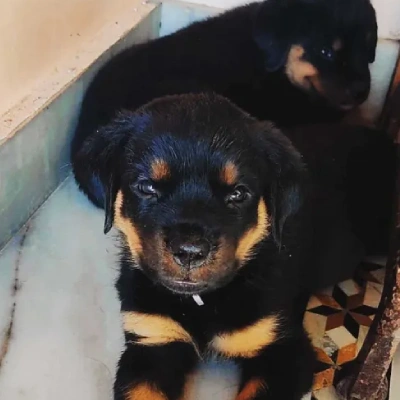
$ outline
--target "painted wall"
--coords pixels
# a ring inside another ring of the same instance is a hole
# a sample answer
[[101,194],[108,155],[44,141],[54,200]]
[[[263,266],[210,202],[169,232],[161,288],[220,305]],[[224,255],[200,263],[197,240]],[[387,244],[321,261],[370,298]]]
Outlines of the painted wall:
[[0,0],[0,86],[1,90],[0,103],[0,116],[23,98],[36,81],[45,75],[50,74],[57,68],[62,68],[64,60],[75,58],[75,50],[106,25],[116,22],[121,12],[134,14],[135,1],[127,0]]
[[[60,68],[64,69],[60,73],[44,75],[39,80],[41,84],[36,92],[29,92],[27,85],[22,85],[26,92],[25,101],[17,101],[15,113],[6,113],[16,119],[26,117],[23,125],[15,128],[11,135],[7,136],[2,140],[2,128],[0,115],[0,249],[16,233],[32,214],[66,177],[70,172],[69,143],[74,132],[80,108],[80,104],[86,89],[94,74],[100,66],[116,53],[133,44],[150,40],[158,36],[160,17],[160,7],[140,5],[142,0],[131,0],[136,2],[140,18],[135,19],[128,13],[121,13],[116,25],[114,20],[108,21],[98,34],[84,44],[84,52],[75,47],[72,63],[64,63],[53,54],[50,47],[46,47],[48,57]],[[64,47],[66,54],[70,54],[73,49]],[[22,70],[18,72],[21,76],[26,73]],[[43,74],[43,69],[34,72]],[[3,129],[6,134],[9,130]],[[74,59],[79,55],[79,60]]]
[[191,1],[186,1],[195,4],[199,4],[208,6],[218,8],[226,9],[253,2],[257,1],[255,0],[247,0],[249,1],[243,0],[189,0]]
[[[400,0],[371,0],[377,12],[377,16],[379,29],[379,37],[385,39],[393,39],[400,40]],[[190,0],[190,3],[200,4],[218,8],[227,9],[241,5],[251,3],[260,0]]]

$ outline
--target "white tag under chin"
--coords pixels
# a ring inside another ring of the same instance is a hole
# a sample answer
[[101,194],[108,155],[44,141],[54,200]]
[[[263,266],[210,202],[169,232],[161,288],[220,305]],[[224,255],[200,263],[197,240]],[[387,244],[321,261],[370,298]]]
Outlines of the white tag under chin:
[[200,296],[198,295],[193,295],[192,297],[194,301],[195,301],[198,306],[200,306],[204,305],[204,303]]

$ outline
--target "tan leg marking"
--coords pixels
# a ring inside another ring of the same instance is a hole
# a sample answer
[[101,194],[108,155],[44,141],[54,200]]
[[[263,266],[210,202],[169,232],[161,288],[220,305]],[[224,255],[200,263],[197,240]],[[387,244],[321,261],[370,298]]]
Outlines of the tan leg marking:
[[193,399],[193,389],[196,376],[195,372],[191,374],[189,374],[186,376],[185,383],[182,395],[179,399],[180,400],[189,400]]
[[[142,383],[129,390],[126,394],[126,400],[168,400],[166,396],[160,391],[147,383]],[[192,398],[191,393],[194,379],[194,375],[190,375],[186,378],[186,382],[183,391],[183,393],[179,400],[189,400]]]
[[262,379],[258,378],[254,378],[247,382],[246,384],[242,390],[238,395],[235,400],[252,400],[260,391],[265,389],[266,388],[266,384],[265,383]]
[[154,388],[150,385],[146,383],[141,383],[126,393],[126,400],[168,400],[166,396],[160,391],[159,390]]

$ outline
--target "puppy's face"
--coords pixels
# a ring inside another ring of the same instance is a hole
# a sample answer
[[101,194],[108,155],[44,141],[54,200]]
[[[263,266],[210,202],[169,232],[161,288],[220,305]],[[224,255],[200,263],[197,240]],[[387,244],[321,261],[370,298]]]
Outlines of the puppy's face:
[[[115,224],[125,234],[129,248],[136,262],[149,276],[176,292],[195,293],[221,285],[232,277],[237,269],[251,256],[257,245],[270,234],[270,224],[266,203],[260,186],[261,178],[245,149],[240,149],[234,143],[229,151],[215,145],[207,138],[195,137],[189,134],[186,139],[170,133],[155,135],[142,146],[136,142],[133,161],[128,163],[115,204]],[[215,140],[228,141],[230,136],[225,133],[216,135]]]
[[[268,69],[273,70],[281,67],[291,83],[314,97],[321,98],[335,108],[349,110],[365,101],[370,91],[370,79],[369,64],[374,61],[377,38],[377,28],[374,10],[368,0],[284,0],[280,2],[273,0],[267,2],[261,9],[256,28],[256,39],[263,51]],[[262,19],[268,22],[268,26],[262,25]],[[271,26],[270,19],[276,20]]]
[[[148,122],[142,133],[130,135],[120,155],[121,167],[114,202],[114,224],[123,234],[132,259],[132,266],[141,269],[154,281],[177,293],[194,294],[217,288],[229,282],[242,267],[255,255],[261,243],[266,240],[272,240],[271,233],[287,216],[286,210],[279,208],[286,202],[280,200],[286,184],[291,191],[289,208],[301,201],[295,196],[298,182],[292,175],[297,175],[301,169],[298,155],[282,135],[270,126],[256,122],[221,97],[193,96],[178,96],[170,100],[161,100],[151,103],[145,114]],[[290,168],[290,175],[285,178],[281,173],[287,168],[279,163],[289,164],[294,160],[294,166]],[[128,127],[130,119],[137,119],[134,115],[125,120]],[[276,238],[280,234],[275,230]]]

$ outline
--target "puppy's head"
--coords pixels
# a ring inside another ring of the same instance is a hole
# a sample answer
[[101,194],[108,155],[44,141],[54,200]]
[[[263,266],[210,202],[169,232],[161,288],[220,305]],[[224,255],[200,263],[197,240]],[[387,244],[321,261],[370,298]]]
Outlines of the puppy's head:
[[261,123],[248,116],[225,99],[214,94],[172,96],[156,100],[133,113],[125,113],[103,129],[85,144],[88,168],[93,175],[94,187],[102,182],[106,215],[105,232],[114,224],[122,233],[132,260],[132,267],[141,269],[154,281],[177,293],[192,294],[214,289],[227,283],[254,256],[263,241],[270,240],[279,243],[286,219],[297,210],[301,202],[300,185],[303,169],[300,157],[285,137],[268,123]]
[[377,28],[375,12],[368,0],[268,0],[260,4],[255,20],[254,35],[257,44],[262,51],[266,69],[270,71],[282,69],[291,83],[311,95],[327,101],[332,107],[348,110],[362,103],[368,96],[370,88],[370,79],[369,64],[374,61],[377,41]]

